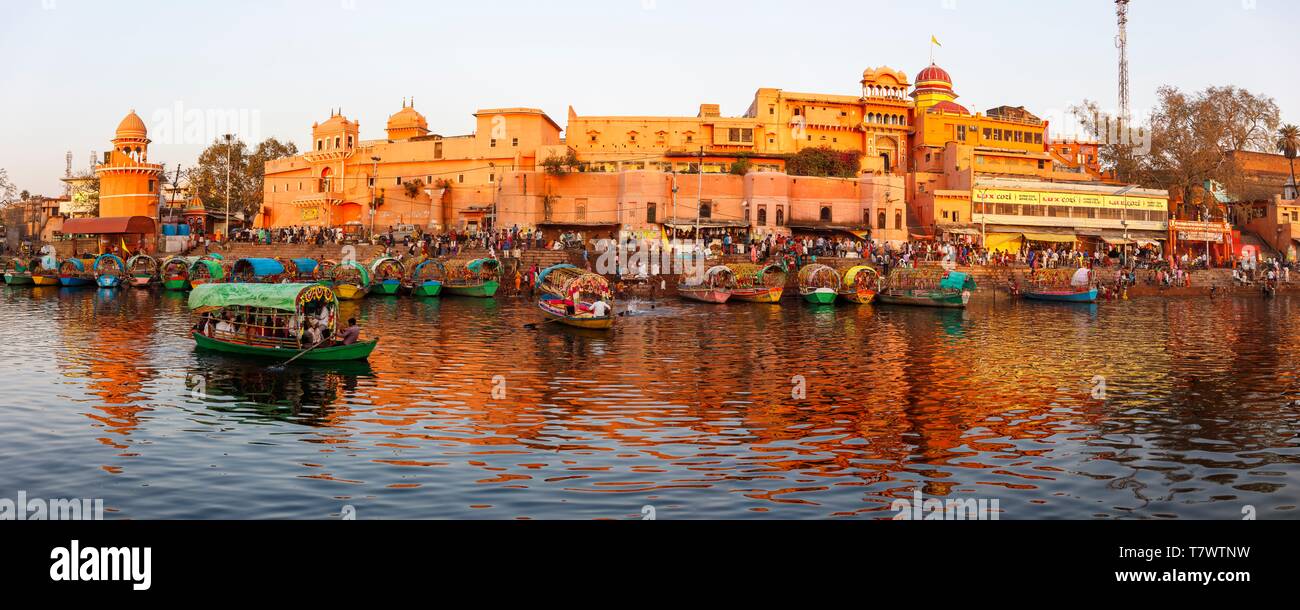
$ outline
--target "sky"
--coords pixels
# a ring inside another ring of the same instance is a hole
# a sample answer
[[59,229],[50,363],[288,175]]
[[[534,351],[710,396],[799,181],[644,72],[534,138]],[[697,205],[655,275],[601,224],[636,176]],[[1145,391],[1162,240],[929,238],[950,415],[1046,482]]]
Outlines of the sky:
[[[886,65],[914,76],[930,62],[931,35],[940,40],[933,60],[952,74],[959,101],[976,112],[1004,104],[1021,106],[1052,122],[1053,136],[1072,136],[1068,108],[1090,98],[1113,110],[1118,104],[1115,6],[1108,0],[536,0],[532,1],[310,0],[0,0],[0,165],[19,189],[52,196],[61,195],[66,153],[72,151],[74,172],[89,167],[91,152],[107,150],[118,121],[134,108],[150,128],[152,162],[189,166],[210,141],[230,125],[246,140],[285,138],[306,149],[312,123],[326,120],[334,107],[360,122],[362,139],[382,138],[386,118],[412,97],[436,134],[471,134],[476,108],[539,107],[564,126],[570,104],[582,115],[696,115],[700,103],[719,103],[725,116],[743,115],[759,87],[822,93],[857,94],[863,69]],[[1300,123],[1300,84],[1292,67],[1299,50],[1300,3],[1293,0],[1131,0],[1129,28],[1132,104],[1137,117],[1151,110],[1157,88],[1166,84],[1190,91],[1230,84],[1277,99],[1284,122]]]

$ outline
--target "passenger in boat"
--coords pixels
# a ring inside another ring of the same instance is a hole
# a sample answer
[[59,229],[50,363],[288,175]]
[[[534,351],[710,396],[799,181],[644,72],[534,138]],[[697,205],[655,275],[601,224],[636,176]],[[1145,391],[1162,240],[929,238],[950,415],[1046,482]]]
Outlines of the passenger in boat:
[[236,330],[229,313],[226,313],[216,325],[214,335],[220,338],[228,338],[234,335]]
[[597,300],[592,306],[591,311],[594,318],[603,318],[608,317],[610,310],[609,304],[603,300]]
[[318,322],[315,318],[308,318],[306,332],[305,330],[303,344],[314,346],[320,344],[324,339],[321,328]]
[[339,345],[351,345],[356,343],[359,339],[360,331],[355,318],[350,318],[348,321],[348,326],[343,330],[339,336]]

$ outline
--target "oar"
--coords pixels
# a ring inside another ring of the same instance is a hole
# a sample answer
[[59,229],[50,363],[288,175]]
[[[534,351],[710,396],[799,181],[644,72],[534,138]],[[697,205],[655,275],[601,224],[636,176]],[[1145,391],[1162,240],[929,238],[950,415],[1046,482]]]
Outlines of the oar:
[[564,318],[553,318],[540,323],[533,323],[525,324],[524,327],[525,329],[534,330],[538,329],[539,327],[551,323],[560,321]]
[[280,365],[270,367],[269,370],[276,371],[282,371],[289,365],[304,355],[312,351],[326,342],[323,338],[321,341],[298,354],[284,363]]

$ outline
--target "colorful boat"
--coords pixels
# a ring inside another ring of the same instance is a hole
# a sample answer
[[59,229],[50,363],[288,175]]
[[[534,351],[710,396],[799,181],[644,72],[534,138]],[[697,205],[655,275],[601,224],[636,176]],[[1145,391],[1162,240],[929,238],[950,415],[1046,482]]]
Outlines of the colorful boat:
[[427,259],[417,265],[410,274],[409,285],[412,295],[419,297],[435,297],[440,294],[443,286],[442,282],[445,277],[445,270],[440,262],[434,259]]
[[879,273],[871,266],[854,266],[844,272],[842,284],[840,288],[840,297],[850,302],[858,304],[869,304],[874,301],[880,288],[881,279]]
[[3,277],[5,285],[21,286],[34,284],[33,277],[31,271],[31,264],[15,258],[6,258],[0,261],[0,268],[3,272]]
[[724,265],[709,268],[698,282],[686,281],[677,286],[678,295],[685,299],[702,302],[719,304],[726,303],[731,297],[735,284],[735,276],[731,269]]
[[224,261],[220,258],[204,257],[195,261],[189,269],[189,283],[191,288],[210,283],[223,283],[227,282],[230,274]]
[[728,266],[734,275],[736,286],[732,291],[731,299],[741,301],[761,303],[779,303],[783,294],[787,277],[785,270],[776,265],[732,264]]
[[494,296],[500,285],[500,276],[501,270],[499,261],[492,258],[482,258],[468,261],[455,260],[447,262],[444,266],[446,278],[443,284],[443,290],[449,294],[461,296],[484,298],[490,298]]
[[163,263],[160,273],[165,291],[183,291],[190,289],[189,278],[189,271],[192,265],[200,259],[197,257],[172,257]]
[[[323,344],[308,351],[312,344],[306,342],[304,330],[310,322],[324,324],[323,332],[329,337],[337,335],[337,314],[340,305],[331,289],[317,284],[274,284],[211,283],[197,286],[189,297],[189,308],[200,317],[197,326],[200,330],[191,333],[198,347],[234,355],[274,358],[282,361],[297,357],[300,361],[319,362],[362,360],[368,358],[377,345],[377,340],[338,345]],[[233,329],[221,329],[218,325],[224,320]]]
[[357,300],[364,299],[369,292],[371,285],[370,274],[366,267],[354,261],[346,261],[333,268],[331,272],[331,286],[338,299],[347,300]]
[[140,254],[131,257],[126,263],[126,274],[132,287],[148,288],[158,280],[159,262],[151,256]]
[[121,286],[124,278],[127,274],[126,263],[119,257],[113,254],[106,253],[97,257],[93,264],[96,283],[100,288],[116,288]]
[[312,272],[312,281],[327,286],[333,286],[333,271],[340,264],[336,261],[327,259],[323,259],[318,261]]
[[842,282],[842,275],[834,268],[821,264],[811,264],[803,267],[799,273],[798,278],[800,293],[807,302],[820,305],[833,304],[839,296],[839,292]]
[[308,258],[297,258],[287,259],[279,258],[277,259],[286,269],[286,273],[289,277],[290,281],[296,283],[311,283],[316,281],[315,270],[319,267],[319,263],[316,259]]
[[369,266],[371,278],[371,285],[370,290],[371,294],[386,295],[396,295],[402,286],[405,275],[405,270],[400,260],[389,257],[382,257],[371,262]]
[[1055,269],[1037,269],[1032,274],[1028,286],[1022,293],[1022,297],[1028,300],[1071,303],[1095,303],[1100,292],[1091,286],[1093,273],[1087,268],[1057,268]]
[[[582,270],[567,263],[547,268],[539,273],[537,284],[543,294],[537,306],[549,320],[577,328],[601,330],[612,328],[614,319],[612,302],[613,298],[608,281],[600,275]],[[595,316],[594,311],[597,302],[603,302],[607,309],[604,316]]]
[[236,261],[231,269],[230,281],[234,283],[254,283],[267,284],[284,283],[292,280],[292,274],[280,260],[269,258],[243,258]]
[[59,263],[51,248],[43,256],[32,260],[29,266],[29,268],[34,286],[56,286],[60,284],[59,275]]
[[94,275],[91,269],[94,263],[92,259],[69,258],[59,263],[59,284],[64,287],[76,287],[93,285],[95,281]]
[[974,280],[968,274],[950,271],[940,267],[925,267],[921,268],[898,268],[891,271],[883,289],[877,296],[880,302],[887,304],[949,308],[965,308],[976,286]]

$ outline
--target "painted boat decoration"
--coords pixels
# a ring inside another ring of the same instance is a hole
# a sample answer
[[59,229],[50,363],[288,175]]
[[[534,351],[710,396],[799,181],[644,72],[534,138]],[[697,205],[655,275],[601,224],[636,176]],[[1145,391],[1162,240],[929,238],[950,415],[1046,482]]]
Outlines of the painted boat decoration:
[[839,292],[842,282],[842,275],[834,268],[821,264],[805,265],[799,272],[798,279],[800,293],[807,302],[820,305],[833,304],[839,296]]
[[311,283],[316,281],[316,270],[320,264],[316,259],[308,258],[297,258],[287,259],[279,258],[278,261],[285,266],[289,281],[295,283]]
[[[579,269],[573,265],[563,264],[547,268],[539,273],[537,285],[543,293],[537,306],[549,320],[577,328],[604,330],[613,327],[613,297],[608,281],[602,276]],[[607,311],[598,317],[594,312],[598,303],[603,303]]]
[[158,260],[148,255],[140,254],[132,257],[126,261],[127,276],[132,287],[148,288],[158,281],[160,266]]
[[323,259],[318,261],[312,272],[312,281],[327,286],[333,286],[333,272],[339,263],[329,259]]
[[921,268],[898,268],[891,271],[883,289],[877,296],[880,302],[888,304],[948,308],[965,308],[968,304],[971,296],[976,287],[974,280],[968,274],[950,271],[939,267],[925,267]]
[[206,257],[195,261],[189,269],[189,283],[191,288],[210,283],[227,283],[230,273],[226,265],[222,259]]
[[461,260],[448,261],[444,266],[446,277],[443,283],[443,291],[452,295],[485,298],[490,298],[494,296],[500,285],[501,266],[498,260],[491,258],[482,258],[467,261]]
[[0,259],[0,269],[3,273],[3,277],[5,285],[19,286],[30,285],[34,284],[33,277],[31,269],[33,265],[31,262],[25,262],[20,259],[10,258]]
[[96,283],[101,288],[115,288],[120,287],[127,272],[126,263],[118,256],[106,253],[97,257],[93,263],[93,267]]
[[365,266],[353,261],[348,261],[335,266],[331,271],[331,286],[338,299],[345,300],[357,300],[364,299],[371,289],[371,281],[369,272]]
[[724,265],[709,268],[698,283],[687,282],[679,284],[677,288],[678,294],[683,298],[695,301],[718,304],[726,303],[731,297],[735,284],[735,276],[731,269]]
[[1022,297],[1027,300],[1072,303],[1095,303],[1100,292],[1092,286],[1092,271],[1086,267],[1076,269],[1064,268],[1035,270],[1031,276],[1028,287],[1022,292]]
[[[189,307],[200,318],[192,335],[198,348],[242,356],[264,357],[287,360],[301,354],[300,360],[311,362],[366,360],[376,347],[378,339],[346,345],[330,343],[329,338],[337,335],[338,300],[329,288],[313,283],[276,284],[210,283],[197,286],[189,296]],[[314,345],[307,337],[306,330],[310,324],[320,324],[326,337],[324,344],[303,353]]]
[[786,283],[787,275],[782,267],[775,265],[764,266],[751,264],[734,264],[728,265],[735,277],[736,286],[732,291],[731,300],[762,303],[779,303],[783,294]]
[[198,261],[199,257],[172,257],[163,262],[160,272],[164,289],[171,291],[182,291],[190,289],[190,268]]
[[76,287],[94,285],[95,279],[92,269],[94,262],[88,259],[69,258],[59,263],[59,282],[62,287]]
[[372,261],[369,266],[371,281],[370,294],[387,295],[396,295],[402,286],[405,276],[405,270],[400,260],[389,257],[383,257]]
[[236,261],[231,268],[230,281],[236,283],[260,283],[264,284],[283,283],[292,280],[292,274],[282,261],[270,258],[243,258]]
[[29,263],[33,286],[57,286],[60,284],[59,275],[59,261],[53,253],[52,247],[47,249],[46,253],[40,257],[34,259]]
[[879,291],[882,280],[879,274],[872,266],[854,266],[844,272],[839,294],[843,298],[849,302],[859,304],[869,304],[874,301]]
[[409,283],[411,294],[418,297],[436,297],[441,293],[446,272],[443,266],[439,261],[432,259],[427,259],[415,266],[411,273]]

